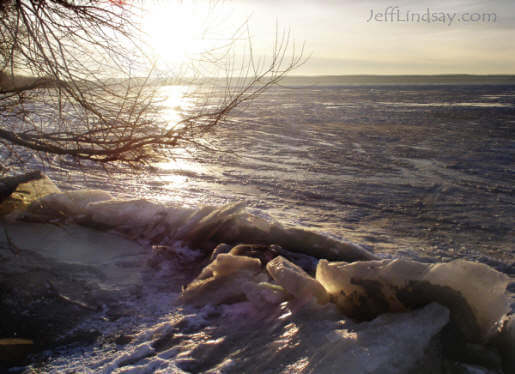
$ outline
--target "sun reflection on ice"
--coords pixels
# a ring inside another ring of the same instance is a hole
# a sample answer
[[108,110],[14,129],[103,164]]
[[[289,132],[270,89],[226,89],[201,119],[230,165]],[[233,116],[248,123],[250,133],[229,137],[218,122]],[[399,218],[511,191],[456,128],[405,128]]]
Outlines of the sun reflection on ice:
[[170,85],[166,86],[163,86],[158,90],[162,100],[161,104],[162,109],[160,114],[167,124],[167,130],[181,127],[180,122],[183,121],[194,105],[193,99],[191,96],[192,90],[191,86],[183,85]]
[[[152,164],[155,169],[150,182],[153,185],[162,187],[173,192],[175,199],[179,196],[174,192],[183,192],[188,190],[193,185],[191,180],[205,173],[200,163],[196,162],[193,153],[181,147],[176,147],[173,151],[173,157]],[[194,88],[187,85],[166,85],[159,88],[158,93],[160,100],[160,107],[159,116],[163,123],[166,130],[179,130],[183,125],[182,123],[193,110],[195,103],[193,95]],[[160,194],[164,200],[170,200],[169,194]]]

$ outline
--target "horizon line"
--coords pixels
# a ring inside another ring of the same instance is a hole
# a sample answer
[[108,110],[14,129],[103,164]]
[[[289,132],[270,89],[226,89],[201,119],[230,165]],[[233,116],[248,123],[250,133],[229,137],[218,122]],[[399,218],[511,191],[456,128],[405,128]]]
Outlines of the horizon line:
[[297,75],[287,75],[286,77],[348,77],[454,77],[458,76],[465,77],[515,77],[515,73],[495,73],[491,74],[459,73],[441,73],[437,74],[429,73],[423,73],[415,74],[411,73],[407,74],[371,74],[368,73],[364,74],[319,74],[311,75],[309,74],[305,75],[301,74]]

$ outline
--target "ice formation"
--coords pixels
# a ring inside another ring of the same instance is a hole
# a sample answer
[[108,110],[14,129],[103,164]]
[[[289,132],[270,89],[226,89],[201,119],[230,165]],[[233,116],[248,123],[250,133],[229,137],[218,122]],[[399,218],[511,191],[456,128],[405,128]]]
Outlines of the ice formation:
[[257,274],[261,269],[261,264],[260,260],[251,257],[243,256],[238,256],[230,254],[220,254],[211,264],[206,267],[199,277],[204,278],[206,272],[212,273],[212,276],[217,277],[222,277],[229,276],[235,273],[247,272],[251,274]]
[[145,199],[125,200],[112,199],[106,192],[85,190],[53,194],[33,202],[25,214],[25,219],[34,220],[52,219],[60,217],[90,226],[104,228],[114,228],[134,238],[140,238],[156,243],[171,242],[179,240],[186,242],[192,247],[207,248],[211,249],[219,243],[251,243],[269,245],[279,245],[285,250],[333,260],[355,261],[377,259],[374,255],[356,244],[341,242],[317,233],[298,228],[285,228],[277,222],[270,222],[246,212],[244,203],[232,204],[218,208],[206,207],[194,209],[172,206],[164,206]]
[[323,286],[315,279],[310,276],[299,267],[293,263],[287,260],[283,256],[278,256],[268,263],[266,268],[271,277],[290,294],[296,298],[302,300],[308,300],[314,297],[319,303],[324,304],[328,302],[329,298]]
[[33,201],[40,199],[50,194],[60,193],[59,189],[46,175],[41,175],[40,178],[27,182],[18,184],[12,194],[0,202],[0,215],[8,215],[5,220],[14,221],[18,218],[20,213],[24,211]]
[[99,190],[79,190],[75,191],[63,192],[49,194],[35,201],[29,206],[24,214],[26,218],[30,218],[35,219],[40,217],[44,220],[50,217],[61,218],[69,218],[79,216],[87,213],[87,208],[90,203],[112,199],[112,196],[107,192]]
[[349,263],[338,262],[330,263],[325,260],[320,260],[315,276],[325,288],[337,305],[347,314],[356,318],[370,319],[382,313],[403,311],[432,302],[437,302],[448,307],[451,312],[451,318],[470,341],[484,342],[496,334],[499,321],[509,310],[505,293],[509,280],[507,276],[483,264],[459,260],[448,263],[431,264],[402,260],[389,260]]
[[192,282],[188,286],[181,295],[180,302],[198,306],[203,306],[209,304],[217,305],[223,303],[239,301],[246,298],[245,293],[245,287],[249,282],[256,283],[268,279],[259,276],[261,269],[261,262],[257,259],[244,256],[237,256],[229,254],[219,254],[212,263],[205,267],[198,277]]
[[303,302],[309,302],[313,299],[324,305],[329,299],[325,290],[319,282],[304,271],[303,269],[281,256],[276,257],[267,263],[265,272],[262,268],[262,263],[259,259],[241,255],[221,253],[207,266],[200,273],[197,277],[182,293],[180,301],[191,305],[202,306],[209,304],[218,304],[246,300],[250,301],[260,309],[269,305],[275,305],[284,300],[289,296]]
[[247,299],[258,309],[265,309],[271,306],[279,304],[287,299],[288,295],[284,289],[280,286],[265,281],[261,282],[244,281],[241,285]]
[[[122,373],[163,372],[296,372],[403,373],[417,365],[434,338],[450,318],[470,342],[494,343],[503,355],[505,368],[514,369],[512,355],[515,339],[513,316],[505,316],[510,311],[504,294],[509,278],[485,265],[461,260],[439,264],[431,264],[401,260],[378,260],[370,253],[357,245],[340,242],[317,233],[295,228],[287,228],[248,213],[243,204],[195,209],[162,205],[146,200],[116,200],[103,191],[77,191],[58,193],[50,184],[45,195],[31,204],[22,216],[27,220],[65,219],[66,226],[22,222],[2,224],[6,231],[0,238],[5,248],[13,245],[24,253],[3,255],[23,273],[37,262],[23,263],[29,257],[45,258],[45,270],[50,276],[54,269],[72,271],[83,287],[95,285],[95,291],[88,296],[91,301],[108,291],[115,295],[125,295],[122,303],[137,295],[141,287],[155,287],[147,283],[156,269],[166,269],[164,257],[154,261],[153,254],[166,253],[176,260],[184,250],[198,271],[200,264],[207,264],[197,277],[176,297],[180,285],[192,276],[185,276],[175,283],[157,282],[159,291],[169,288],[168,310],[177,315],[190,311],[198,326],[176,325],[169,321],[159,327],[146,325],[137,338],[121,350],[93,352],[91,356],[69,356],[49,363],[47,372],[71,371]],[[54,282],[60,290],[80,301],[84,289],[72,292],[64,275]],[[91,227],[119,231],[134,239],[140,239],[140,245],[112,233],[106,233]],[[152,308],[152,295],[147,295],[144,308]],[[501,333],[497,332],[502,318],[504,323]],[[85,308],[76,302],[68,307]],[[181,270],[177,261],[173,266],[174,271]],[[325,259],[333,260],[358,262],[329,262]],[[317,262],[316,277],[312,277]]]

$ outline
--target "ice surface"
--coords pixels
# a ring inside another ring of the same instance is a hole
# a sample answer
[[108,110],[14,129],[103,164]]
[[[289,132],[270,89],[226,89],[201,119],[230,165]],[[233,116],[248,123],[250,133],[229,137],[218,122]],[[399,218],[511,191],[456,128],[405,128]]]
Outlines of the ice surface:
[[171,373],[194,372],[219,373],[302,373],[402,374],[415,367],[422,358],[432,339],[448,321],[448,310],[435,303],[413,312],[382,316],[370,322],[359,324],[339,319],[330,307],[325,309],[308,305],[296,313],[286,309],[283,317],[257,318],[244,302],[227,306],[211,307],[200,310],[197,314],[172,316],[160,323],[142,330],[131,343],[123,347],[98,347],[82,353],[58,355],[44,367],[44,372],[55,373],[88,372],[117,373]]
[[298,266],[281,256],[276,257],[267,264],[266,268],[271,277],[282,287],[289,293],[299,300],[309,300],[314,297],[318,302],[323,304],[328,302],[329,298],[323,286],[315,279],[310,276]]
[[11,239],[18,248],[28,249],[63,262],[82,264],[95,264],[99,265],[108,263],[114,260],[127,260],[134,256],[143,254],[146,250],[136,243],[119,236],[75,225],[68,225],[64,227],[50,224],[28,223],[19,223],[5,226]]
[[64,227],[50,224],[28,223],[17,223],[4,226],[13,244],[21,250],[28,250],[63,264],[83,265],[97,270],[98,275],[90,274],[90,281],[109,287],[119,288],[124,286],[140,284],[142,279],[139,271],[144,258],[147,251],[136,243],[116,235],[110,234],[76,225],[68,225]]
[[336,262],[330,263],[322,259],[318,266],[316,276],[335,302],[347,315],[360,319],[370,319],[382,313],[403,311],[435,301],[450,308],[452,319],[466,337],[472,341],[484,342],[496,334],[498,323],[509,310],[505,292],[509,277],[483,264],[460,260],[438,264],[428,264],[403,260],[389,260],[349,263]]

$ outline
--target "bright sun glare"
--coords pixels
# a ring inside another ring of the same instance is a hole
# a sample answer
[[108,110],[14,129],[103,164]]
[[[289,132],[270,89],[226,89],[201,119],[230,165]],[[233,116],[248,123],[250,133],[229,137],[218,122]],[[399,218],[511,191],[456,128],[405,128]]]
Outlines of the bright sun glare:
[[197,56],[216,45],[214,40],[206,38],[207,21],[209,20],[212,9],[204,2],[183,0],[185,1],[181,1],[155,2],[147,7],[147,11],[143,23],[143,28],[150,38],[150,44],[155,55],[164,63],[177,64],[184,63]]

